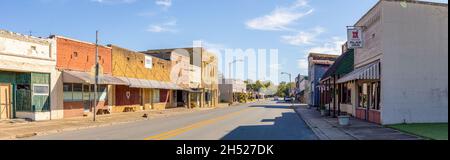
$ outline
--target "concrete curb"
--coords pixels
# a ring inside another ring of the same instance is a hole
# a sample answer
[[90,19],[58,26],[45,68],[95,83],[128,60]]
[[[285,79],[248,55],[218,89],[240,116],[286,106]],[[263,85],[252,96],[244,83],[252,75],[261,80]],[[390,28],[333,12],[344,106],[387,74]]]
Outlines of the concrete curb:
[[319,139],[320,140],[330,140],[330,138],[319,128],[311,124],[311,122],[305,118],[304,117],[297,109],[297,108],[293,107],[295,108],[293,108],[294,110],[307,125]]
[[[46,135],[59,133],[69,131],[77,131],[87,129],[104,127],[122,124],[145,121],[148,120],[155,118],[169,117],[172,116],[181,115],[190,113],[194,113],[192,112],[182,112],[184,113],[180,113],[169,115],[154,117],[146,119],[145,118],[134,120],[123,121],[106,123],[104,124],[96,124],[85,126],[67,128],[57,129],[45,131],[37,132],[24,133],[8,136],[10,137],[0,137],[0,140],[19,140],[24,138],[28,138],[36,136],[42,136]],[[202,110],[197,110],[199,111],[195,111],[193,112],[204,111]]]

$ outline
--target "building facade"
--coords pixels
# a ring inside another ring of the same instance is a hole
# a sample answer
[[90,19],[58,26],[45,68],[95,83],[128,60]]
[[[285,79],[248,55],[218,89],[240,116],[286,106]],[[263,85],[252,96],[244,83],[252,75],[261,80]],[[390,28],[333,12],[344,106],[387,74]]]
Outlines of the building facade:
[[354,83],[356,90],[356,99],[352,103],[355,110],[354,116],[358,118],[381,124],[448,122],[448,4],[414,1],[381,0],[374,7],[357,22],[354,26],[363,26],[364,47],[355,49],[354,65],[355,70],[339,79],[336,83]]
[[190,57],[188,51],[183,49],[164,49],[162,50],[151,50],[141,52],[148,55],[160,58],[165,60],[170,61],[172,67],[169,73],[170,75],[170,81],[175,84],[182,88],[181,90],[175,90],[172,96],[173,100],[173,106],[191,108],[191,104],[190,97],[194,94],[190,95],[193,91],[190,88],[190,72],[192,72],[190,68]]
[[344,114],[351,114],[355,113],[354,109],[352,108],[351,103],[355,95],[355,90],[354,83],[348,82],[339,84],[337,81],[340,78],[354,70],[353,63],[354,65],[354,49],[349,50],[345,49],[345,44],[343,47],[343,53],[327,71],[322,77],[320,83],[320,104],[324,109],[328,110],[328,114],[334,117]]
[[309,101],[309,94],[307,94],[307,91],[309,83],[308,78],[307,76],[299,75],[295,78],[295,98],[298,102],[303,103],[308,103]]
[[320,94],[319,89],[320,79],[321,79],[323,75],[334,62],[337,58],[338,56],[334,55],[324,54],[314,53],[310,53],[308,60],[309,65],[308,69],[309,87],[309,100],[308,104],[314,107],[318,107],[320,102]]
[[[189,91],[188,96],[188,100],[189,108],[193,108],[216,107],[219,102],[218,72],[218,60],[216,55],[207,51],[207,50],[201,47],[194,47],[192,48],[180,48],[170,49],[150,50],[141,52],[147,54],[152,55],[166,59],[179,66],[172,71],[173,80],[181,86],[186,87],[185,91]],[[187,63],[187,54],[189,57],[189,63]],[[184,97],[185,94],[181,93],[179,95]],[[189,84],[183,83],[185,82],[189,82]],[[185,72],[188,75],[184,75]]]
[[[89,114],[97,114],[110,113],[112,105],[113,94],[111,93],[111,89],[116,85],[121,85],[126,83],[117,78],[112,76],[111,53],[111,47],[98,45],[99,81],[97,91],[94,90],[95,78],[96,44],[59,36],[52,36],[57,45],[57,59],[56,68],[63,73],[62,74],[63,88],[61,89],[63,97],[57,97],[63,99],[64,113],[64,118],[85,116]],[[94,104],[95,96],[97,94],[97,103]],[[97,109],[94,112],[94,107]]]
[[59,119],[63,117],[62,101],[58,97],[62,94],[58,91],[62,88],[62,83],[59,78],[61,73],[56,70],[56,42],[52,39],[33,37],[7,31],[0,29],[0,116],[0,120],[7,119],[20,118],[34,120],[42,120]]
[[170,73],[172,69],[172,62],[167,60],[122,48],[114,45],[110,45],[112,48],[112,55],[113,75],[128,83],[129,85],[116,86],[113,92],[115,96],[113,111],[116,112],[123,112],[141,110],[147,110],[151,109],[156,110],[163,110],[169,108],[177,107],[177,105],[173,95],[177,90],[181,90],[181,88],[171,81]]

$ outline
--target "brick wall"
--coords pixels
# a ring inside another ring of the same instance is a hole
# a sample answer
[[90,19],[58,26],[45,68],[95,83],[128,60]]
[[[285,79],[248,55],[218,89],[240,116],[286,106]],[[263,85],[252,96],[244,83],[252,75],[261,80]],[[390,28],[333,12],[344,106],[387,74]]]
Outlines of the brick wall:
[[[90,44],[90,43],[73,40],[67,38],[57,37],[57,69],[62,70],[70,70],[86,72],[91,72],[93,68],[95,61],[95,57],[96,49],[95,44]],[[99,46],[99,61],[101,73],[107,74],[111,74],[112,70],[111,61],[111,48],[106,47],[102,46]]]
[[[64,118],[79,117],[83,116],[84,114],[84,103],[82,102],[64,102]],[[96,108],[97,110],[102,109],[108,109],[107,104],[105,101],[99,101]],[[91,108],[90,110],[91,112],[93,108]]]

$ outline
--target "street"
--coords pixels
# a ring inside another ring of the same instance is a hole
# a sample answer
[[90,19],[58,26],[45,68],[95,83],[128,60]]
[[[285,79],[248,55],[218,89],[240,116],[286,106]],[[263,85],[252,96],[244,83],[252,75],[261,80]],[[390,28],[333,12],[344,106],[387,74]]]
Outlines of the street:
[[295,111],[287,104],[267,101],[263,103],[250,104],[228,107],[168,117],[152,119],[138,122],[75,131],[71,131],[41,136],[32,137],[27,139],[40,140],[315,140],[317,138]]

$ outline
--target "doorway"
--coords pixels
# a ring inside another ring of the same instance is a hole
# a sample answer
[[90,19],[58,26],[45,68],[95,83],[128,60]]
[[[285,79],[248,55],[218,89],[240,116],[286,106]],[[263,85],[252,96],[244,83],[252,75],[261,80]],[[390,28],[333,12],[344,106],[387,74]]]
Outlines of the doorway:
[[9,84],[0,84],[0,120],[12,119],[11,118],[11,88]]

